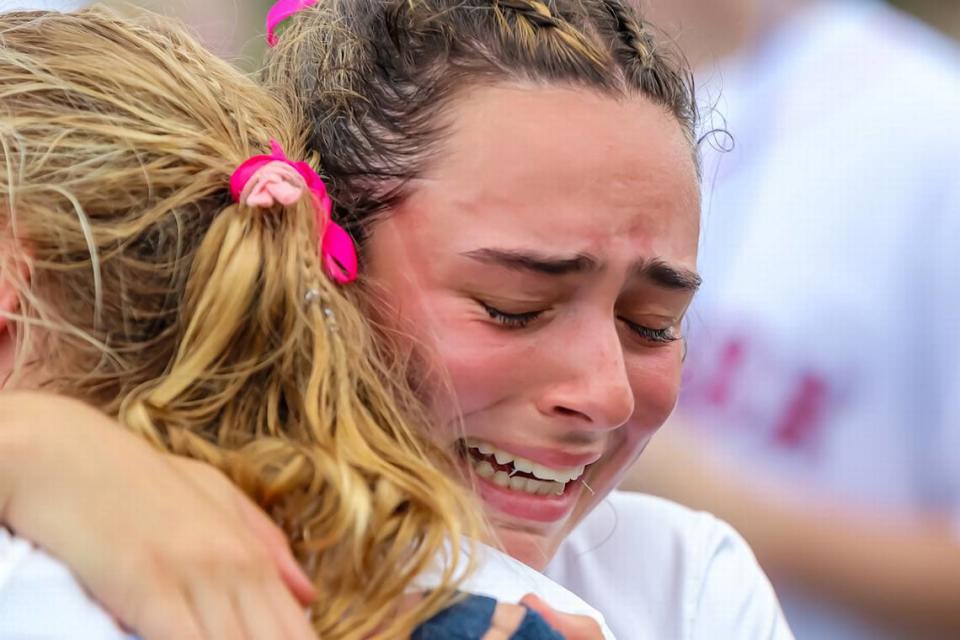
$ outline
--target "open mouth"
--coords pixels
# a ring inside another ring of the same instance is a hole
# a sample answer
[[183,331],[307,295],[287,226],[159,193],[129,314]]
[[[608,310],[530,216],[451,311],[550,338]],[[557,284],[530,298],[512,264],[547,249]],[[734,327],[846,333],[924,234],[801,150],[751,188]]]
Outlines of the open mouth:
[[502,488],[525,494],[544,496],[559,496],[564,494],[569,487],[582,477],[587,467],[583,465],[575,467],[559,469],[545,466],[519,456],[514,455],[485,442],[473,439],[459,441],[461,454],[478,476]]

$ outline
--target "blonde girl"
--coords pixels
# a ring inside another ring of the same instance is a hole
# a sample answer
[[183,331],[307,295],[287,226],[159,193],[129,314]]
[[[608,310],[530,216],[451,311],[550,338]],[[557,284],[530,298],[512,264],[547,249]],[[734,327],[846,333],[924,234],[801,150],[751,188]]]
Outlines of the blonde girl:
[[[45,390],[83,401],[114,417],[157,450],[205,462],[229,476],[276,521],[311,581],[306,586],[288,561],[286,575],[301,596],[313,596],[313,631],[325,638],[400,637],[449,603],[455,581],[449,569],[436,588],[401,612],[392,605],[437,556],[458,556],[461,535],[477,533],[477,520],[442,451],[424,436],[419,406],[406,386],[404,364],[378,347],[354,299],[362,283],[338,284],[351,278],[349,246],[331,249],[331,234],[342,233],[329,219],[329,203],[306,167],[283,160],[305,156],[299,114],[199,46],[179,28],[161,20],[125,21],[97,9],[71,14],[12,13],[0,16],[0,277],[4,284],[0,324],[7,332],[3,388]],[[290,594],[266,587],[238,594],[234,611],[223,611],[217,637],[238,637],[248,601],[271,602],[279,612],[272,637],[308,637]],[[188,602],[172,597],[138,621],[158,629]],[[269,558],[255,558],[248,569],[266,576],[275,571]],[[237,168],[265,153],[249,174],[238,182]],[[79,441],[64,430],[69,446],[97,449],[97,441]],[[6,513],[14,530],[22,525],[12,504]],[[151,469],[143,468],[129,482],[151,481]],[[206,513],[197,518],[227,522],[226,514]],[[159,525],[173,530],[191,523],[169,522]],[[85,534],[73,531],[75,545]]]

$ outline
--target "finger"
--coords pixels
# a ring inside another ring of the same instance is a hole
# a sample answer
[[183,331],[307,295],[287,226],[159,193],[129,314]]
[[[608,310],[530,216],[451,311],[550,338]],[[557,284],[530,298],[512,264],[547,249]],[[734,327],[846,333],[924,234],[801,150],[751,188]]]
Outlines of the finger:
[[520,602],[541,615],[550,626],[558,630],[561,623],[560,613],[551,607],[536,595],[531,593],[523,597]]
[[144,640],[165,640],[173,638],[188,640],[212,640],[218,636],[209,636],[205,634],[192,606],[184,593],[172,589],[164,596],[156,597],[145,601],[145,605],[135,618],[132,626],[138,637]]
[[246,634],[234,607],[232,599],[226,590],[201,585],[190,591],[190,598],[192,607],[204,633],[204,638],[231,640],[253,640],[253,636]]
[[264,546],[279,571],[282,580],[301,604],[308,605],[316,598],[316,589],[304,570],[295,559],[284,532],[247,496],[237,491],[240,511],[251,532]]
[[598,622],[591,618],[583,615],[564,614],[560,614],[561,621],[559,625],[554,628],[558,631],[568,640],[603,640],[604,636],[601,628]]
[[201,462],[176,456],[170,456],[170,461],[196,486],[225,510],[236,509],[248,530],[261,543],[276,566],[284,582],[302,604],[307,605],[316,598],[316,590],[311,581],[294,558],[285,534],[250,498],[236,487],[222,472],[211,466]]
[[490,627],[481,640],[508,640],[519,629],[527,610],[523,606],[498,603],[491,620]]
[[283,637],[298,640],[317,640],[318,637],[307,612],[297,600],[296,602],[289,592],[277,583],[272,583],[269,590],[271,601],[276,603],[277,608],[283,615],[283,621],[289,621],[284,628],[289,632]]
[[568,640],[603,640],[602,629],[597,621],[587,616],[569,614],[558,612],[534,594],[529,594],[521,599],[521,603],[540,614],[552,628],[559,632]]
[[260,590],[243,590],[237,593],[235,607],[250,637],[255,640],[317,640],[317,636],[310,624],[306,611],[299,605],[289,591],[278,581],[267,581]]

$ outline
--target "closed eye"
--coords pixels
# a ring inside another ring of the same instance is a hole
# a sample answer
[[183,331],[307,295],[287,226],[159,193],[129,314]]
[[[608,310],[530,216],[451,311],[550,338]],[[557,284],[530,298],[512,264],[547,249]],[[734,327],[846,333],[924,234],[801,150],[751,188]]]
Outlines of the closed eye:
[[478,304],[485,310],[489,317],[499,324],[509,328],[522,329],[529,325],[529,323],[537,319],[543,315],[544,311],[540,310],[520,313],[509,313],[496,308],[484,302],[477,300]]
[[[478,304],[482,307],[489,317],[498,324],[511,329],[524,329],[531,323],[544,315],[545,309],[519,313],[512,313],[504,311],[477,299]],[[679,340],[674,327],[658,328],[647,327],[633,322],[623,317],[618,318],[627,326],[630,331],[640,338],[648,342],[658,344],[668,344]]]
[[661,344],[668,344],[680,339],[673,326],[661,329],[642,326],[620,316],[620,320],[635,334],[644,340],[652,343]]

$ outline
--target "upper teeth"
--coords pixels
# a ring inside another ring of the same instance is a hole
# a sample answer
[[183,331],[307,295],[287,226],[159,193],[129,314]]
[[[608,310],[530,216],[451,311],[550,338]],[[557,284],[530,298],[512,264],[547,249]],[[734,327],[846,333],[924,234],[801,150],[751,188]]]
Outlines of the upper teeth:
[[505,465],[511,463],[516,470],[532,474],[536,478],[564,483],[577,479],[584,474],[585,465],[570,468],[560,469],[551,468],[531,461],[525,458],[516,456],[485,442],[474,440],[467,440],[467,447],[478,451],[483,455],[493,455],[499,465]]

